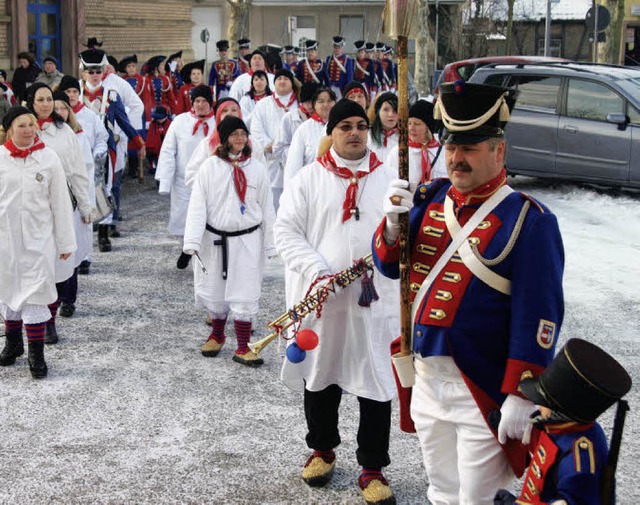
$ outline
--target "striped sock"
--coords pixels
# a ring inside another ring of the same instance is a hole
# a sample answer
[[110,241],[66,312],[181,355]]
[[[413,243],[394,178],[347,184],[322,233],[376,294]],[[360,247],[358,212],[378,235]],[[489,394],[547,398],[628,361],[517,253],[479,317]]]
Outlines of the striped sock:
[[56,318],[58,309],[61,303],[60,299],[58,299],[53,303],[48,305],[49,311],[50,309],[51,319],[47,322],[55,323]]
[[221,344],[225,342],[226,337],[224,333],[226,322],[226,318],[222,319],[216,319],[212,318],[212,331],[210,335],[208,340],[214,339],[217,342]]
[[358,481],[359,487],[364,490],[372,480],[379,480],[383,485],[388,485],[388,482],[383,475],[380,468],[371,468],[363,467],[360,475]]
[[5,320],[5,332],[7,333],[12,332],[17,333],[22,331],[23,320]]
[[43,323],[29,324],[24,324],[25,328],[28,342],[43,342],[45,337],[46,324],[44,321]]
[[251,321],[244,321],[234,320],[234,325],[237,341],[237,347],[236,354],[243,355],[250,351],[248,344],[250,339],[251,333]]

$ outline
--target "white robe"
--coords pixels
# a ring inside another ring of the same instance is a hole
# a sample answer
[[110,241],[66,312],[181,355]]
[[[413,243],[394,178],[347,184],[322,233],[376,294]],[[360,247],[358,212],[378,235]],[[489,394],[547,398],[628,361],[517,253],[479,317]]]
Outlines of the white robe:
[[53,150],[46,147],[33,153],[25,158],[12,158],[3,145],[0,149],[0,238],[0,301],[16,312],[20,312],[25,305],[48,305],[58,299],[55,284],[55,260],[60,254],[76,251],[76,244],[73,223],[73,213],[65,175],[59,158]]
[[[80,236],[83,232],[84,224],[81,220],[81,216],[90,216],[94,207],[89,199],[88,184],[89,180],[81,146],[77,136],[65,122],[59,127],[52,123],[44,123],[41,138],[45,145],[55,151],[61,162],[71,190],[77,201],[78,206],[74,214],[75,236]],[[83,254],[74,255],[67,260],[56,260],[56,282],[66,281],[73,273],[74,268],[85,258],[88,251]]]
[[[252,74],[246,72],[237,77],[234,81],[229,92],[229,96],[235,99],[239,103],[243,96],[250,92],[251,84]],[[267,73],[267,77],[269,88],[273,91],[275,91],[275,85],[274,83],[275,79],[274,74]]]
[[305,166],[313,162],[318,156],[318,148],[321,140],[326,134],[326,125],[323,124],[313,119],[308,119],[301,124],[294,134],[290,146],[284,170],[284,186]]
[[[258,102],[254,110],[251,130],[251,138],[258,141],[263,147],[272,146],[285,114],[285,110],[276,103],[275,99],[276,95],[274,94]],[[283,188],[283,166],[282,159],[273,152],[269,153],[265,153],[271,188]],[[291,93],[285,97],[278,97],[281,103],[287,105],[291,97]],[[297,100],[289,108],[297,110],[298,106]]]
[[[396,176],[383,165],[359,181],[357,204],[360,211],[360,219],[351,218],[342,223],[342,210],[348,181],[336,176],[316,161],[301,170],[297,176],[287,182],[274,229],[277,250],[284,261],[287,274],[287,301],[301,302],[313,279],[320,274],[337,272],[345,269],[370,252],[373,233],[383,217],[382,201],[390,182]],[[380,299],[367,308],[357,305],[361,290],[359,280],[335,294],[330,294],[322,309],[322,317],[318,320],[313,313],[302,320],[302,328],[312,328],[319,336],[318,348],[306,352],[306,359],[297,365],[285,360],[282,370],[282,379],[291,389],[302,390],[305,380],[308,391],[319,391],[334,383],[349,393],[379,401],[389,401],[395,394],[395,386],[390,363],[389,343],[399,334],[399,282],[389,279],[376,272],[374,283]],[[369,151],[362,164],[352,170],[368,170]],[[339,166],[345,166],[343,160],[335,159]]]
[[381,144],[377,144],[372,137],[369,131],[368,141],[367,145],[371,150],[375,152],[378,159],[384,162],[386,160],[389,153],[393,148],[398,146],[399,136],[397,132],[390,136],[387,140],[387,145]]
[[[185,168],[193,152],[201,140],[205,139],[204,130],[204,125],[200,125],[194,135],[193,130],[199,119],[193,116],[191,112],[186,112],[175,117],[166,134],[160,153],[155,175],[155,179],[159,181],[159,194],[170,194],[170,214],[168,228],[169,234],[181,236],[184,234],[185,225],[191,189],[185,182]],[[215,118],[213,116],[204,121],[210,133],[215,127]]]
[[307,118],[298,108],[285,113],[273,144],[273,151],[274,155],[279,157],[285,166],[289,150],[292,140],[294,134],[299,127]]
[[[257,103],[251,96],[247,94],[242,97],[239,102],[242,113],[243,121],[249,130],[251,126],[252,115],[254,110]],[[266,97],[262,99],[269,98]]]
[[[75,265],[76,267],[86,258],[91,254],[93,246],[93,224],[86,224],[81,221],[79,213],[74,212],[74,220],[76,232],[77,249],[75,255]],[[76,134],[82,149],[88,181],[88,193],[90,202],[93,208],[96,204],[96,198],[94,178],[95,168],[93,155],[89,138],[84,130]]]
[[[413,193],[420,182],[422,175],[422,148],[409,147],[409,177],[410,189]],[[432,164],[431,179],[442,178],[448,178],[448,174],[446,168],[444,146],[443,146],[434,166],[433,161],[438,151],[438,147],[428,149],[428,154]],[[397,175],[399,162],[398,157],[398,145],[389,151],[385,162]]]
[[[183,250],[188,253],[198,251],[203,263],[207,269],[207,273],[202,272],[195,259],[193,259],[195,300],[197,305],[205,308],[210,312],[216,312],[220,304],[233,303],[255,305],[256,309],[260,296],[264,255],[271,256],[275,254],[273,238],[273,224],[275,217],[266,171],[260,163],[250,158],[241,165],[247,180],[244,214],[241,210],[241,202],[235,189],[232,165],[216,156],[210,156],[198,171],[192,190],[185,229]],[[259,230],[239,236],[228,238],[228,275],[226,281],[222,277],[222,247],[213,244],[220,237],[205,229],[207,224],[218,230],[230,232],[248,229],[259,224]]]

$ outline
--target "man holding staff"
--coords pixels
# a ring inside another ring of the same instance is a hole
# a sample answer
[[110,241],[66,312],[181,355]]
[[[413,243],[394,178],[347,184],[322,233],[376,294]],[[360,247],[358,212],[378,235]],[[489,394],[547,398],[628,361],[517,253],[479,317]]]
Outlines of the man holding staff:
[[[323,486],[329,481],[335,466],[335,447],[339,446],[338,411],[343,392],[357,395],[360,406],[357,459],[362,468],[358,483],[367,503],[392,504],[396,500],[381,470],[391,462],[388,455],[391,408],[394,386],[389,360],[389,345],[397,329],[399,304],[397,282],[376,276],[379,299],[369,307],[359,306],[360,290],[357,283],[339,290],[325,302],[321,318],[307,317],[303,322],[304,327],[313,329],[319,336],[319,346],[308,353],[302,362],[284,361],[281,378],[290,388],[304,392],[304,407],[308,430],[306,441],[313,453],[304,466],[302,477],[309,486]],[[331,147],[314,162],[304,167],[288,182],[282,197],[274,231],[276,247],[285,264],[287,279],[287,305],[291,306],[304,298],[311,284],[316,278],[346,269],[369,252],[370,237],[383,215],[381,201],[393,176],[367,147],[368,119],[361,105],[343,98],[331,110],[326,128]]]
[[408,190],[408,181],[393,181],[384,200],[385,216],[373,237],[374,261],[383,274],[395,279],[399,275],[398,217],[410,211],[410,289],[413,300],[411,336],[414,355],[410,376],[415,382],[412,392],[411,415],[419,437],[430,486],[427,495],[432,505],[491,504],[497,489],[511,487],[514,473],[521,476],[526,463],[526,451],[521,441],[526,442],[534,404],[524,398],[517,387],[522,378],[538,376],[551,361],[563,316],[562,276],[564,261],[563,245],[555,216],[535,199],[509,189],[503,164],[505,151],[504,130],[515,100],[509,89],[459,82],[443,85],[434,116],[444,121],[446,166],[450,181],[443,179],[419,186],[414,196]]

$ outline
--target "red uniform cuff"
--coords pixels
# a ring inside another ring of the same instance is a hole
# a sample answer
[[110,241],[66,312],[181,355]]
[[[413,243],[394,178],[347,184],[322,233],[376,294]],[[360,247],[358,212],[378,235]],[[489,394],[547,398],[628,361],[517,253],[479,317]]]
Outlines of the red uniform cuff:
[[514,394],[523,398],[524,397],[518,388],[520,381],[526,378],[531,378],[538,377],[544,369],[544,367],[529,362],[512,359],[508,359],[507,365],[501,389],[504,394]]
[[382,263],[397,263],[399,260],[399,239],[396,239],[395,243],[391,245],[387,244],[384,238],[384,232],[386,225],[386,217],[385,217],[375,232],[374,237],[374,246],[376,254]]
[[145,143],[143,138],[139,135],[135,137],[130,141],[130,142],[139,149],[145,146]]

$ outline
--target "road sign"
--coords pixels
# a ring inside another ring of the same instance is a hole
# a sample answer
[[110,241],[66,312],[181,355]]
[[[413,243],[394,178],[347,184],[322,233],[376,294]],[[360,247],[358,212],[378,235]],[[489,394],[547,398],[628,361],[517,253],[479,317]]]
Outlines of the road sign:
[[200,36],[200,38],[202,42],[206,44],[210,39],[210,33],[208,29],[206,28],[205,28],[201,31]]
[[597,5],[597,14],[593,7],[589,9],[586,15],[585,20],[586,25],[589,31],[593,31],[597,18],[597,24],[598,26],[596,31],[600,32],[606,29],[609,25],[611,20],[609,11],[605,6]]

